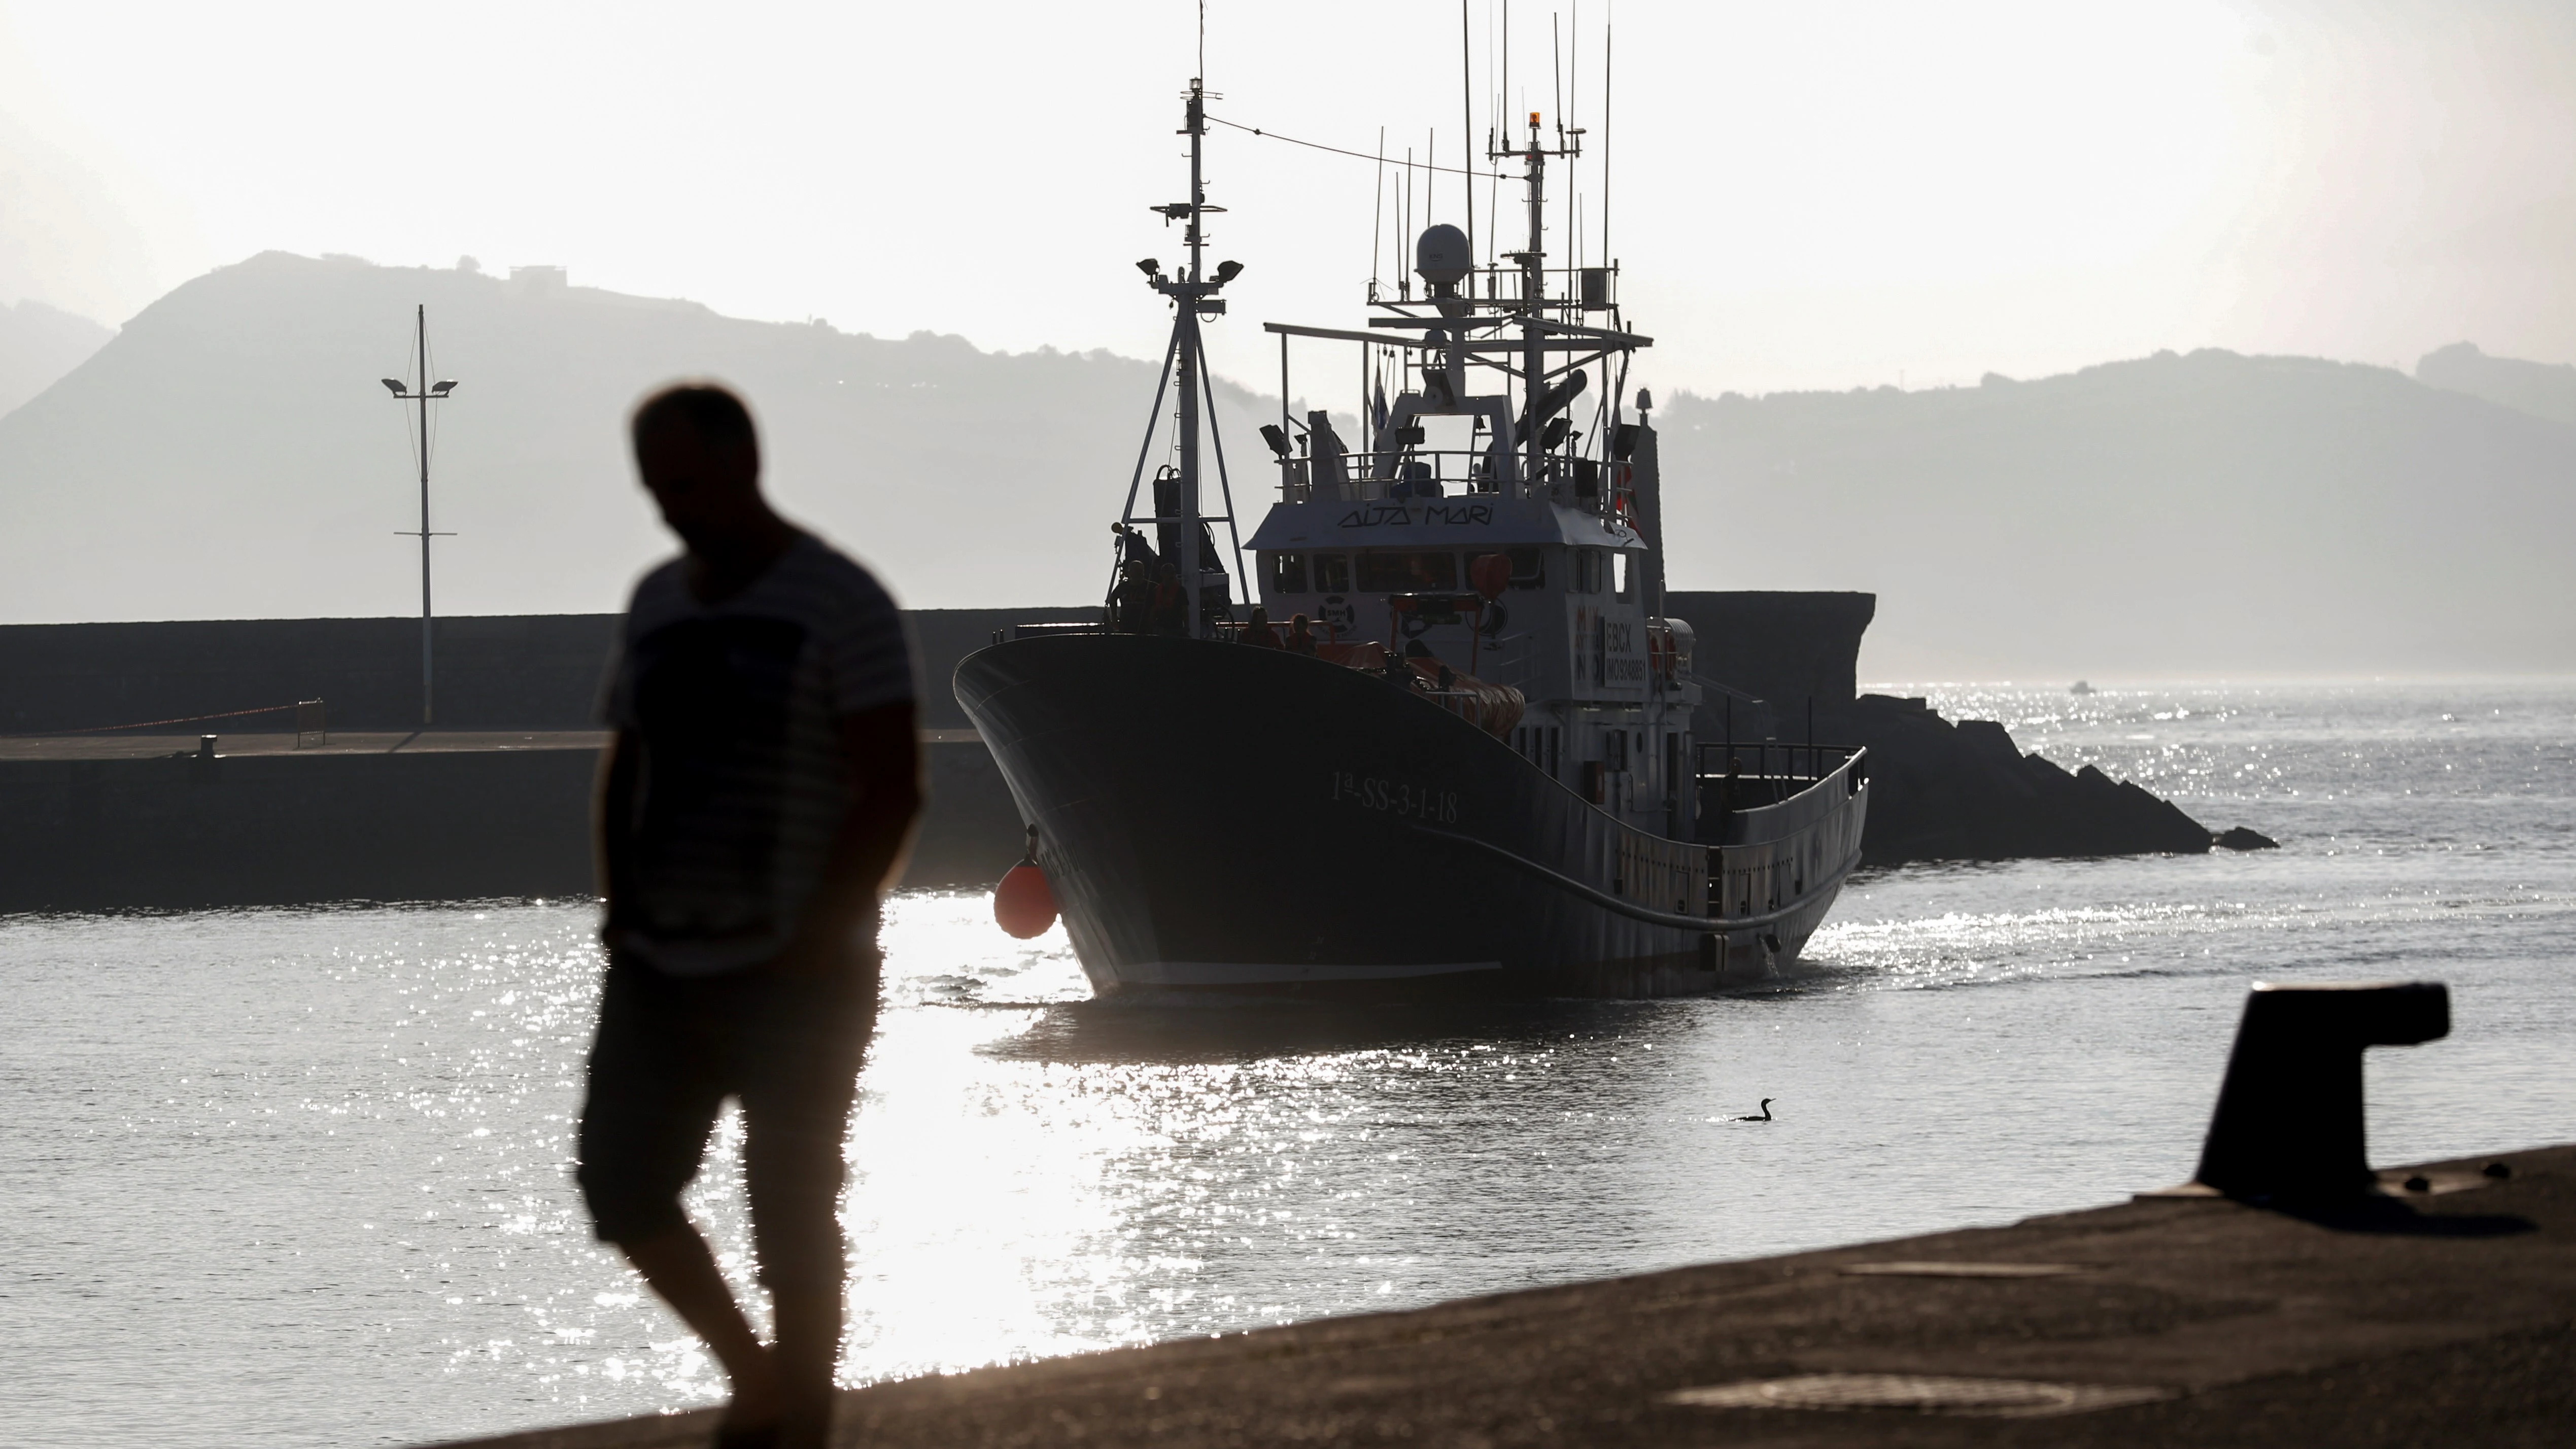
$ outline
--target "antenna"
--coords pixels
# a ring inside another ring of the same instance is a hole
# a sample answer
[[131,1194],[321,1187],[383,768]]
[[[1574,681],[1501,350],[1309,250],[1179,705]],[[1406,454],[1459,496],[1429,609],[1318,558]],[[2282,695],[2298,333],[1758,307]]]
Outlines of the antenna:
[[1604,265],[1611,265],[1615,259],[1610,244],[1610,209],[1612,80],[1613,22],[1605,19],[1604,41],[1603,134],[1601,165],[1602,169],[1601,184],[1603,207],[1603,227],[1601,235],[1601,259]]
[[1558,18],[1551,13],[1551,77],[1557,128],[1561,135],[1565,125],[1565,116],[1563,90],[1562,46]]
[[[1462,127],[1461,134],[1462,169],[1472,174],[1474,163],[1470,141],[1472,135],[1472,69],[1469,0],[1461,0]],[[1475,231],[1472,180],[1469,174],[1461,183],[1465,198],[1467,260],[1472,264]],[[1472,296],[1472,282],[1467,293]]]
[[[1564,185],[1568,215],[1566,247],[1568,268],[1579,268],[1581,264],[1580,195],[1575,185],[1576,176],[1572,156],[1579,148],[1580,126],[1571,126],[1574,141],[1567,140],[1572,117],[1560,96],[1556,126],[1559,148],[1568,151],[1567,170]],[[1561,86],[1570,86],[1573,78],[1572,51],[1578,35],[1579,3],[1573,24],[1567,25],[1565,65],[1554,72]],[[1552,14],[1552,67],[1556,58],[1555,45],[1556,37],[1555,18]],[[1575,281],[1575,274],[1569,270],[1569,285]]]
[[[1498,137],[1489,150],[1499,160],[1499,153],[1510,138],[1511,97],[1509,60],[1511,28],[1509,14],[1509,0],[1499,0],[1501,8],[1501,60],[1497,92]],[[1499,183],[1500,169],[1497,165],[1495,182],[1489,201],[1489,267],[1499,261]]]
[[1372,228],[1372,258],[1370,276],[1369,301],[1373,304],[1377,301],[1379,278],[1379,256],[1383,238],[1383,217],[1386,187],[1385,174],[1385,129],[1382,124],[1378,143],[1377,166],[1377,178],[1373,200],[1374,210]]
[[417,531],[398,531],[398,536],[417,536],[420,542],[422,629],[421,637],[422,723],[425,728],[433,723],[433,632],[431,538],[453,534],[436,534],[430,528],[429,497],[430,471],[430,403],[448,400],[458,384],[452,380],[432,381],[427,359],[425,304],[416,304],[416,382],[408,392],[402,382],[389,378],[381,380],[395,400],[419,405],[419,445],[418,449],[420,525]]

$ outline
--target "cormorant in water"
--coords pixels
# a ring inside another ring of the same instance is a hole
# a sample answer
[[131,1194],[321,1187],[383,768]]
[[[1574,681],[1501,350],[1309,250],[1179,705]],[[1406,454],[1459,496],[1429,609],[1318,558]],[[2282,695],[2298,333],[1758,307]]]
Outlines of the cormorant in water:
[[1757,1115],[1749,1115],[1741,1116],[1734,1120],[1742,1122],[1768,1122],[1773,1120],[1770,1110],[1770,1103],[1776,1099],[1764,1098],[1760,1102],[1761,1112]]

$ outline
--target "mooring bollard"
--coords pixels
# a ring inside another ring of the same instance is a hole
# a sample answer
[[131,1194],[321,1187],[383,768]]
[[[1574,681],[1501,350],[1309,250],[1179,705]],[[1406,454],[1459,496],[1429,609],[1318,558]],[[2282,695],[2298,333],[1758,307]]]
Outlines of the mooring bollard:
[[2330,1197],[2367,1191],[2375,1182],[2366,1156],[2362,1052],[2372,1045],[2414,1045],[2448,1035],[2448,987],[2438,982],[2404,983],[2256,984],[2249,995],[2195,1178],[2198,1184],[2237,1199]]

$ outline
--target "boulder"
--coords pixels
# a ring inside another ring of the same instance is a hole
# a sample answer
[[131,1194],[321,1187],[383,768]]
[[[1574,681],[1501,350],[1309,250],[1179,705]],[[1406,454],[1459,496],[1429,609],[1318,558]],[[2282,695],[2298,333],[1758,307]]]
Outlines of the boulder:
[[2072,772],[2040,755],[2021,753],[2003,724],[1985,720],[1948,721],[1917,699],[1864,695],[1851,703],[1817,710],[1818,737],[1869,747],[1872,797],[1863,846],[1864,863],[1884,865],[1908,861],[2100,856],[2151,853],[2207,853],[2212,833],[2177,807],[2131,782],[2114,780],[2090,764]]

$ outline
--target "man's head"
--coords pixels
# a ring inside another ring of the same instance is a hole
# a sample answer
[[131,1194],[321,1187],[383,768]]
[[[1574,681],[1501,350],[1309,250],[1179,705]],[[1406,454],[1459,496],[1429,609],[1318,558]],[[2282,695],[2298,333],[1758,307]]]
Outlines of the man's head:
[[648,397],[632,414],[631,436],[639,472],[668,526],[695,552],[721,551],[728,542],[760,532],[770,525],[771,514],[759,491],[760,456],[757,437],[749,411],[736,395],[718,384],[693,382],[672,385]]

